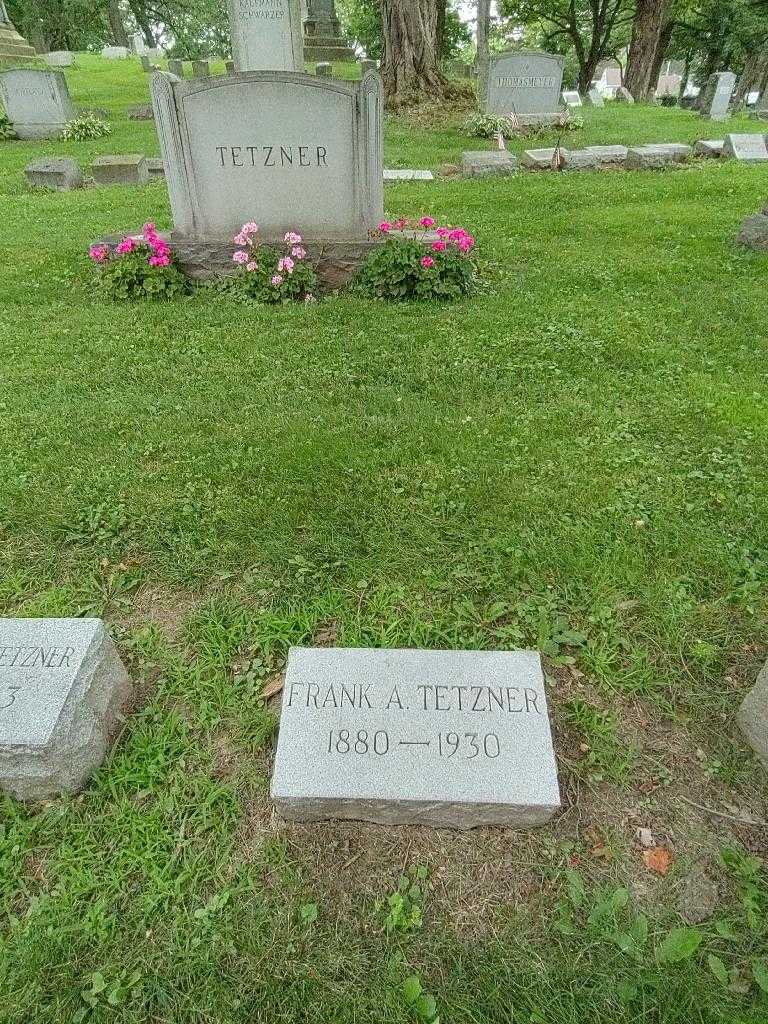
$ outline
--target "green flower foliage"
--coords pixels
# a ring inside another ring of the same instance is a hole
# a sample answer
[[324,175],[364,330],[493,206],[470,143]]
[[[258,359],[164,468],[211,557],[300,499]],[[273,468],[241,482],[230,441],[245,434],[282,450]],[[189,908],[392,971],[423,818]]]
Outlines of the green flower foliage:
[[492,138],[501,132],[502,136],[523,138],[551,134],[552,130],[570,131],[581,130],[584,126],[583,117],[570,111],[562,111],[555,125],[534,124],[526,125],[521,123],[515,114],[500,115],[478,112],[472,113],[463,124],[463,133],[480,138]]
[[88,113],[75,118],[66,125],[62,133],[62,139],[69,141],[85,141],[102,138],[110,135],[112,130],[108,124],[92,113]]

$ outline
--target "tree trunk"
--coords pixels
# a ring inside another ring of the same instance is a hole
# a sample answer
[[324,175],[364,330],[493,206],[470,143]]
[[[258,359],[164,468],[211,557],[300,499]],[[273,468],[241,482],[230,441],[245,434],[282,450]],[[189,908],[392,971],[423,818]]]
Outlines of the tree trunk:
[[659,46],[668,0],[638,0],[632,30],[625,81],[625,85],[636,101],[645,101],[649,99],[656,85],[652,78],[655,61]]
[[700,87],[700,92],[696,99],[695,108],[700,111],[705,109],[707,97],[707,85],[711,76],[717,71],[721,60],[721,48],[711,50],[707,51],[702,69],[699,78],[698,83]]
[[119,46],[128,47],[129,43],[127,35],[119,5],[119,0],[109,0],[107,12],[111,31],[115,45]]
[[448,83],[439,66],[438,26],[442,0],[379,0],[382,20],[383,44],[381,71],[387,105],[395,107],[415,102],[424,97],[443,99],[448,91]]
[[476,35],[477,50],[476,63],[478,74],[479,95],[483,101],[487,95],[488,84],[490,69],[490,50],[489,45],[491,0],[477,0],[477,12]]
[[602,58],[598,52],[590,52],[579,59],[580,66],[577,87],[580,94],[585,95],[589,90],[597,68]]
[[445,36],[447,0],[438,0],[438,13],[437,36],[437,53],[438,61],[442,61],[445,56]]
[[662,67],[669,47],[676,23],[674,17],[667,17],[662,26],[651,73],[651,86],[654,91],[657,86]]
[[155,46],[156,42],[152,29],[149,16],[143,4],[138,0],[129,0],[129,5],[142,35],[145,44],[151,48]]
[[749,56],[745,62],[745,66],[737,84],[733,101],[734,110],[745,104],[749,93],[756,89],[759,93],[768,69],[768,51],[762,50]]

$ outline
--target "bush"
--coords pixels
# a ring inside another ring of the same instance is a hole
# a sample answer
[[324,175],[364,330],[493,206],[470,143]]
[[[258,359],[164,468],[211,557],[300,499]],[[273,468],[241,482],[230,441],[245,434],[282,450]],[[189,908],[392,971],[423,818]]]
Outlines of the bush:
[[464,122],[463,131],[467,134],[481,138],[492,138],[500,133],[506,137],[534,137],[555,131],[569,131],[578,130],[584,127],[583,117],[570,111],[561,111],[555,124],[523,124],[514,113],[499,115],[475,112]]
[[159,237],[153,224],[147,223],[140,238],[126,237],[116,246],[113,253],[105,244],[90,246],[89,255],[98,268],[100,285],[109,297],[122,300],[135,299],[169,299],[182,294],[188,290],[188,281],[175,264],[175,258],[168,243]]
[[62,133],[62,139],[69,141],[84,141],[100,138],[111,135],[111,127],[93,113],[87,113],[77,117],[66,125]]
[[7,117],[4,112],[0,110],[0,140],[8,140],[17,138],[12,122]]
[[432,299],[449,300],[473,293],[477,286],[477,276],[472,254],[475,244],[474,238],[462,228],[437,227],[433,219],[425,216],[416,227],[426,230],[434,229],[438,238],[426,246],[424,239],[408,221],[401,219],[392,224],[386,221],[380,225],[380,231],[386,235],[386,245],[371,254],[355,278],[352,289],[368,297],[396,301]]
[[282,253],[270,246],[261,244],[257,241],[258,225],[250,222],[243,225],[239,233],[234,236],[235,243],[240,247],[233,255],[233,260],[238,266],[237,272],[223,280],[219,285],[220,289],[255,302],[273,304],[295,301],[313,302],[317,287],[317,275],[313,266],[306,259],[307,254],[302,245],[302,236],[294,232],[287,232],[283,241],[284,249]]

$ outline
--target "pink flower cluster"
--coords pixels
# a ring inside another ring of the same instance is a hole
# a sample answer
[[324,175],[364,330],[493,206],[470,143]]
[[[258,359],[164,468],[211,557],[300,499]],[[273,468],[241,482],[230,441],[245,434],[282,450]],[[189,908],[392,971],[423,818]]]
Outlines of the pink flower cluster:
[[[168,267],[171,262],[171,246],[159,236],[153,223],[149,222],[143,226],[142,236],[138,237],[130,236],[124,237],[115,248],[115,254],[120,256],[130,254],[138,250],[142,244],[148,246],[150,253],[146,262],[153,267]],[[89,255],[94,262],[102,264],[108,262],[110,251],[107,245],[97,244],[90,246]]]
[[[239,232],[234,236],[233,241],[242,248],[235,251],[232,258],[234,262],[244,267],[247,271],[252,272],[258,269],[258,262],[255,257],[255,251],[257,244],[255,237],[259,230],[258,224],[249,222],[242,226]],[[284,237],[284,242],[291,247],[290,255],[281,258],[278,264],[278,273],[272,277],[271,282],[273,286],[278,287],[284,282],[286,274],[291,275],[295,268],[296,262],[304,259],[307,254],[305,249],[301,246],[302,236],[295,232],[287,232]]]
[[[425,216],[418,221],[418,226],[426,230],[435,229],[438,239],[431,246],[433,252],[439,253],[446,252],[452,245],[464,255],[469,254],[476,244],[475,238],[463,228],[436,227],[436,221],[431,217]],[[378,225],[379,231],[385,234],[395,231],[405,231],[409,226],[408,221],[402,218],[393,222],[383,221]],[[424,256],[420,262],[425,269],[432,269],[435,265],[435,259],[430,256]]]

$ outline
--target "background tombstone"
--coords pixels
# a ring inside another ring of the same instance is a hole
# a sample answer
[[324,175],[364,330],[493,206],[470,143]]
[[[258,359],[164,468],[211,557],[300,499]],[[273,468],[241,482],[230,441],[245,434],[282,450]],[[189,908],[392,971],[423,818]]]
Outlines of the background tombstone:
[[316,65],[316,75],[320,77],[331,77],[332,75],[333,69],[331,64],[327,62],[318,62]]
[[300,0],[228,0],[232,49],[236,72],[267,70],[301,71],[304,67]]
[[307,239],[367,240],[383,217],[382,84],[378,74],[370,73],[361,81],[340,81],[290,72],[266,71],[214,77],[201,82],[180,81],[162,72],[152,76],[151,91],[175,230],[182,237],[230,239],[247,220],[259,222],[264,239],[281,239],[287,230],[300,231]]
[[495,58],[491,62],[484,106],[488,113],[527,115],[550,114],[559,110],[565,57],[533,51],[513,51]]
[[20,799],[38,800],[78,791],[95,769],[102,764],[120,714],[132,695],[132,686],[114,645],[99,619],[0,619],[0,789]]
[[168,61],[168,72],[180,78],[184,78],[184,64],[182,60],[176,59],[172,59]]
[[145,53],[141,54],[140,58],[142,69],[145,73],[151,73],[154,69],[154,68],[149,56]]
[[126,185],[143,185],[149,181],[149,172],[144,154],[124,154],[126,155],[102,156],[96,157],[93,161],[91,168],[92,176],[98,186]]
[[44,59],[50,67],[71,67],[74,63],[74,53],[70,51],[52,51],[44,55]]
[[231,74],[235,73],[235,64],[233,60],[225,60],[225,71],[227,74]]
[[768,158],[768,149],[766,145],[766,135],[755,133],[736,133],[725,136],[722,152],[722,156],[726,158],[734,158],[742,162],[765,162]]
[[574,90],[566,90],[562,92],[562,99],[566,106],[570,108],[579,107],[583,106],[580,94]]
[[304,22],[304,52],[303,57],[304,61],[327,62],[355,61],[355,53],[341,33],[341,27],[335,8],[335,0],[307,0],[307,13]]
[[736,80],[736,75],[731,72],[720,72],[711,76],[707,83],[703,111],[703,115],[710,120],[721,121],[728,117],[728,111]]
[[587,92],[586,102],[591,105],[598,108],[603,108],[605,105],[602,93],[597,88],[592,88]]
[[315,649],[293,648],[289,653],[271,794],[278,811],[292,820],[361,819],[386,824],[410,824],[463,828],[490,825],[525,827],[546,823],[561,806],[540,655],[536,652]]
[[126,59],[129,55],[129,50],[127,47],[117,46],[104,46],[101,51],[101,56],[107,59]]
[[79,164],[73,158],[44,158],[32,162],[25,167],[25,177],[31,186],[60,191],[66,191],[83,187],[83,175]]
[[63,72],[54,70],[23,69],[19,68],[0,72],[0,99],[19,139],[35,139],[58,138],[66,124],[75,118],[75,111],[71,101]]
[[192,72],[193,78],[200,79],[208,78],[210,75],[210,68],[208,60],[194,60],[192,63]]
[[616,102],[629,104],[631,105],[635,103],[634,98],[627,88],[621,85],[616,88],[614,94],[614,101]]

